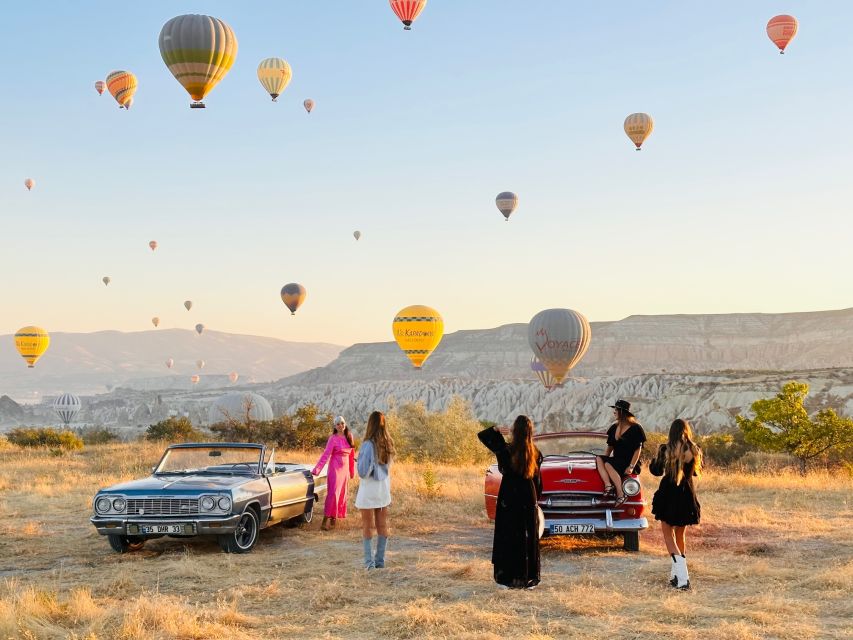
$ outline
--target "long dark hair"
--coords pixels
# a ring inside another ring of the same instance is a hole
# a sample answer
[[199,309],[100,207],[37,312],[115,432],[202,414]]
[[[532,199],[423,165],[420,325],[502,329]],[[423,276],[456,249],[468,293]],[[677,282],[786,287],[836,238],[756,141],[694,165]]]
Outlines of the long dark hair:
[[514,422],[512,430],[512,440],[509,446],[511,468],[519,475],[527,479],[532,479],[536,472],[538,457],[538,451],[533,443],[532,438],[534,427],[532,420],[527,416],[519,415]]
[[376,460],[381,464],[387,464],[396,453],[393,440],[389,434],[386,426],[385,415],[381,412],[375,411],[370,414],[365,432],[364,440],[372,442],[375,448]]
[[665,470],[666,474],[676,485],[680,484],[684,476],[684,468],[689,461],[688,453],[694,461],[694,469],[693,474],[698,476],[701,472],[702,462],[702,451],[693,440],[692,430],[689,422],[683,419],[676,419],[671,425],[666,446],[666,463]]
[[[354,440],[349,429],[347,424],[345,420],[343,420],[344,429],[343,430],[343,434],[350,446],[354,446]],[[334,423],[333,424],[333,433],[335,434],[339,433],[339,425]]]

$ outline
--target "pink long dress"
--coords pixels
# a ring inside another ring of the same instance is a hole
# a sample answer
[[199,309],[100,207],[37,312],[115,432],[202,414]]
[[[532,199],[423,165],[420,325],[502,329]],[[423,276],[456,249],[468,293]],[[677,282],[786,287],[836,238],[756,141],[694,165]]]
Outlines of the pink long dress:
[[355,465],[354,449],[343,435],[334,433],[329,439],[323,453],[312,471],[313,475],[319,475],[328,462],[328,489],[324,507],[324,516],[334,518],[346,518],[348,496],[347,487],[349,479],[354,477]]

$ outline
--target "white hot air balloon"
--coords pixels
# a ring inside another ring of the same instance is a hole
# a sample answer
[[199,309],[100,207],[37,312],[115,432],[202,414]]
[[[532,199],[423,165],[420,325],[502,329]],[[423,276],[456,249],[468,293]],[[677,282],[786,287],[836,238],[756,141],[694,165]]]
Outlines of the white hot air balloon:
[[205,361],[200,359],[196,361],[196,364],[199,370],[203,369],[205,365]]
[[571,368],[577,364],[585,354],[590,345],[591,331],[588,320],[580,313],[569,309],[546,309],[533,316],[528,326],[528,342],[534,354],[545,366],[555,379],[555,384],[560,384],[567,376]]
[[168,358],[165,362],[166,366],[170,369],[173,367],[174,363],[174,359],[172,358]]
[[60,418],[66,428],[73,420],[81,409],[81,401],[75,394],[66,393],[56,398],[53,404],[53,408]]

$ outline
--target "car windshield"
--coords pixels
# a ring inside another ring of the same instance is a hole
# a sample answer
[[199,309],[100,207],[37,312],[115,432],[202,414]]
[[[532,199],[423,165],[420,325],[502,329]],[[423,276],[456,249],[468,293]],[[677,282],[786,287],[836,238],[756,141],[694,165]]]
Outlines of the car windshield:
[[606,438],[598,436],[578,435],[568,435],[559,437],[538,438],[533,441],[544,457],[553,456],[566,456],[573,457],[587,454],[603,454],[606,447]]
[[183,448],[169,448],[154,473],[161,474],[204,473],[249,474],[257,473],[261,456],[262,449],[254,447],[227,447],[202,446]]

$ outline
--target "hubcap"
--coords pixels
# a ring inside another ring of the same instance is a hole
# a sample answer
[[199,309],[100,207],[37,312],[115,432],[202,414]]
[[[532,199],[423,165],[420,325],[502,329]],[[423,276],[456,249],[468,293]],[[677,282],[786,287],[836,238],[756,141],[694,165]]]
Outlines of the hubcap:
[[240,548],[247,548],[251,544],[254,534],[254,522],[250,514],[245,513],[238,524],[235,533],[235,540]]

